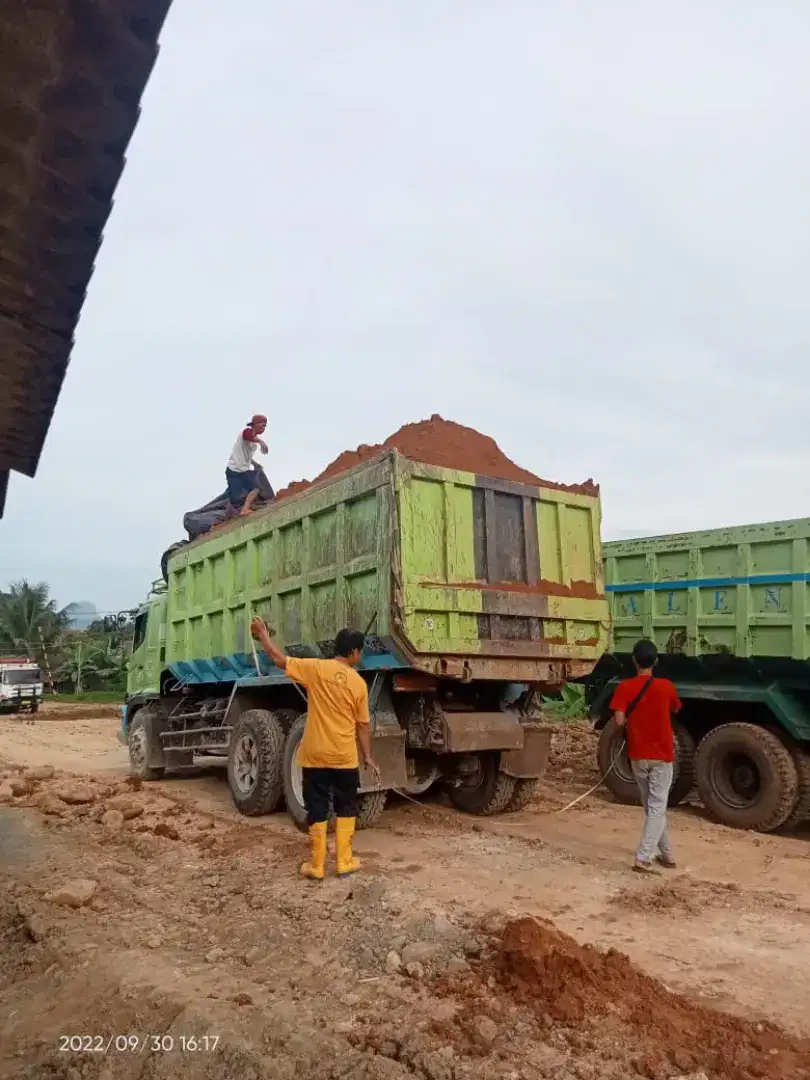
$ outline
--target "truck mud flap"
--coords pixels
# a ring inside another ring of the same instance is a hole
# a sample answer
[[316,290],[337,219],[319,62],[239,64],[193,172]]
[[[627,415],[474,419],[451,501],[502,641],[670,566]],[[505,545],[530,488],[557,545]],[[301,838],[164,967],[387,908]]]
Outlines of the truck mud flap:
[[375,761],[381,771],[379,782],[373,773],[361,764],[359,793],[395,788],[402,789],[407,787],[408,781],[405,750],[405,731],[392,732],[387,730],[379,733],[375,732],[372,738],[372,750]]
[[470,753],[494,750],[522,750],[524,743],[524,731],[516,715],[508,712],[469,712],[449,713],[445,712],[444,716],[445,742],[445,753]]
[[397,719],[388,689],[381,680],[373,686],[370,694],[371,716],[372,751],[376,763],[380,770],[380,781],[361,764],[359,790],[361,794],[386,789],[407,787],[408,781],[405,750],[406,734]]
[[500,771],[516,779],[540,778],[546,774],[549,762],[552,734],[550,730],[543,728],[524,728],[524,744],[522,749],[509,751],[502,754],[500,761]]

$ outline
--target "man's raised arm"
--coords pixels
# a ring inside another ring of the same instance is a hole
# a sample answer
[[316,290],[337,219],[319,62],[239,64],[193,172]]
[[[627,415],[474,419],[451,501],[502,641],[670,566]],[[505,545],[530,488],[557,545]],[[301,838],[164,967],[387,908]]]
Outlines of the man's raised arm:
[[270,631],[264,621],[258,617],[254,617],[250,624],[250,631],[252,636],[260,645],[272,663],[281,669],[286,671],[287,656],[280,647],[273,642]]

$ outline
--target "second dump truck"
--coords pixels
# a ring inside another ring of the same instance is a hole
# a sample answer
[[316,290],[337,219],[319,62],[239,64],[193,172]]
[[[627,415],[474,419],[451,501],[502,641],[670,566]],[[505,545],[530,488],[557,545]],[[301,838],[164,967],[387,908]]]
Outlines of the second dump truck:
[[608,605],[603,589],[599,495],[578,489],[522,484],[417,463],[392,450],[350,471],[180,548],[168,558],[166,582],[158,582],[137,618],[123,726],[133,773],[148,780],[190,765],[197,754],[227,755],[228,779],[235,804],[245,815],[271,813],[284,804],[299,825],[305,820],[296,754],[307,710],[305,695],[253,648],[248,629],[252,615],[264,617],[290,655],[330,656],[335,633],[344,626],[369,631],[360,669],[369,686],[374,756],[382,772],[381,784],[362,772],[360,824],[369,825],[381,814],[388,790],[417,794],[442,782],[456,808],[481,815],[525,806],[546,768],[550,735],[533,720],[533,697],[588,674],[608,645]]
[[654,640],[661,653],[657,673],[674,681],[683,707],[674,724],[679,757],[669,804],[681,803],[695,786],[704,805],[716,819],[730,826],[767,831],[798,824],[810,816],[810,518],[606,543],[604,547],[606,584],[612,611],[612,636],[609,650],[588,678],[592,711],[600,728],[599,765],[607,785],[622,802],[638,802],[638,791],[622,746],[622,735],[612,723],[609,702],[618,679],[632,673],[631,649],[640,638]]

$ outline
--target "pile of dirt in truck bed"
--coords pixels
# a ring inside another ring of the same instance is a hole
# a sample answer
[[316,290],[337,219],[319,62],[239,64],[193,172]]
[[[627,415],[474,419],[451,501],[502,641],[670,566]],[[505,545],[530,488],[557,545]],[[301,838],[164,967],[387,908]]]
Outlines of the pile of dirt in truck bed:
[[797,1039],[770,1024],[751,1022],[702,1005],[667,989],[660,981],[645,974],[621,952],[582,945],[551,924],[527,916],[507,923],[496,949],[482,973],[489,976],[519,1004],[532,1009],[542,1030],[560,1024],[581,1030],[586,1041],[596,1035],[605,1044],[616,1038],[626,1042],[630,1031],[636,1049],[635,1068],[643,1077],[671,1077],[674,1069],[686,1073],[704,1069],[715,1080],[752,1080],[756,1077],[784,1080],[810,1077],[810,1040]]
[[298,481],[276,494],[279,499],[299,494],[313,485],[335,477],[382,454],[387,450],[395,449],[409,459],[422,463],[471,473],[503,480],[598,496],[599,488],[590,479],[581,485],[568,486],[544,480],[512,462],[502,451],[492,438],[473,429],[442,418],[435,413],[430,419],[405,425],[380,444],[359,446],[356,450],[345,450],[321,473],[312,481]]

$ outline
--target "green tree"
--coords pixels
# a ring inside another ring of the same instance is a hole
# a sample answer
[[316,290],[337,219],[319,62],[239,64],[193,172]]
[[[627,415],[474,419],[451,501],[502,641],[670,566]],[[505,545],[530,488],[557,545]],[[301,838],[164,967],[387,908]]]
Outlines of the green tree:
[[100,641],[87,637],[77,635],[77,641],[55,673],[58,683],[69,683],[74,692],[93,690],[115,690],[124,689],[126,684],[127,658],[124,652],[111,641]]
[[19,651],[41,659],[43,647],[48,648],[56,643],[69,625],[71,617],[70,605],[60,610],[50,595],[49,586],[43,582],[31,585],[26,579],[10,584],[8,591],[0,591],[0,652]]

